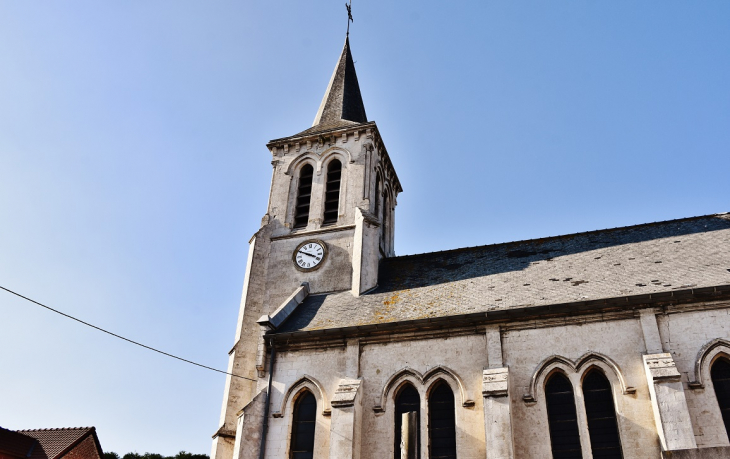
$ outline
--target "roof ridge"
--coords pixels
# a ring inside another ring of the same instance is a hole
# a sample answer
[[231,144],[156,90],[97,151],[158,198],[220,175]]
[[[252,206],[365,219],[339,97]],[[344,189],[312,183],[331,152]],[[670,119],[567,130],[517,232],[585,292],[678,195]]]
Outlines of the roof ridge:
[[28,429],[24,429],[18,430],[15,432],[27,432],[48,431],[52,431],[75,430],[82,430],[95,429],[95,426],[88,426],[86,427],[72,427],[50,428],[44,428]]
[[386,258],[382,261],[395,260],[399,260],[417,257],[439,253],[444,253],[460,251],[467,249],[476,249],[489,247],[508,246],[514,244],[519,244],[529,242],[535,242],[549,239],[553,239],[598,233],[622,230],[675,222],[683,222],[713,217],[730,218],[730,212],[723,212],[719,213],[674,219],[643,223],[639,224],[607,228],[559,235],[547,236],[537,238],[503,242],[463,247],[404,255]]

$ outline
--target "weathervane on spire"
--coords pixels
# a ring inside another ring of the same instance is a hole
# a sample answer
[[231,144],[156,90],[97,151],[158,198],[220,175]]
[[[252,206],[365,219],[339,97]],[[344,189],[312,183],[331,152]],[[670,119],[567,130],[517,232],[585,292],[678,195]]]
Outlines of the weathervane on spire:
[[347,35],[349,38],[349,30],[350,22],[354,22],[353,19],[351,12],[351,0],[350,0],[349,4],[347,3],[345,3],[348,15],[347,30]]

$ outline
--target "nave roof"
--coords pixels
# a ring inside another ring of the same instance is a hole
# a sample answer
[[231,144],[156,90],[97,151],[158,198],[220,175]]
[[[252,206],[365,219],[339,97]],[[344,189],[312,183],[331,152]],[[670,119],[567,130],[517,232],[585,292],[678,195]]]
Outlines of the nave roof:
[[378,287],[356,298],[348,291],[309,296],[275,333],[285,333],[392,323],[604,299],[725,285],[730,284],[730,214],[712,215],[530,240],[389,258],[381,260]]

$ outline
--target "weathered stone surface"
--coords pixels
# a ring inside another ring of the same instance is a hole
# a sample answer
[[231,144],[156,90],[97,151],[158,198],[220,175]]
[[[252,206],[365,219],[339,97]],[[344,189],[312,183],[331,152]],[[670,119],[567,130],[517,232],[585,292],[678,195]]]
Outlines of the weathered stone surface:
[[340,382],[331,401],[331,406],[333,407],[342,408],[354,405],[357,394],[361,384],[361,380],[355,379],[342,379]]
[[661,454],[663,459],[725,459],[730,457],[730,447],[726,446],[722,447],[716,447],[693,449],[670,451],[665,451]]
[[663,451],[697,448],[692,426],[691,418],[687,405],[682,384],[679,380],[680,376],[670,353],[663,353],[643,356],[656,427]]
[[258,457],[260,450],[265,408],[267,401],[267,395],[265,391],[261,391],[242,409],[237,422],[236,437],[233,455],[233,459],[242,459]]
[[509,372],[508,368],[496,368],[494,369],[487,369],[483,371],[482,384],[482,393],[484,397],[501,396],[507,396],[509,385]]

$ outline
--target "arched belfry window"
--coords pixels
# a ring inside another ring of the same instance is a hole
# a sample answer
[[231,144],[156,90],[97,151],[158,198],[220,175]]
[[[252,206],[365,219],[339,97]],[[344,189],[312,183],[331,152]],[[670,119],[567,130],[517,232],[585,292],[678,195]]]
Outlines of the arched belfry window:
[[309,216],[313,175],[314,171],[312,165],[307,164],[300,168],[296,203],[295,207],[294,228],[298,228],[307,227]]
[[310,392],[306,391],[298,397],[295,403],[293,414],[292,430],[289,459],[313,459],[314,447],[314,441],[317,409],[315,396]]
[[434,459],[456,459],[456,438],[455,407],[454,396],[453,392],[447,383],[440,381],[432,390],[429,396],[428,405],[429,409],[428,413],[429,423],[428,427],[429,437],[429,458]]
[[336,223],[338,219],[339,208],[340,186],[341,181],[342,165],[340,161],[334,158],[329,164],[327,169],[326,190],[325,194],[324,213],[323,224],[329,224]]
[[720,358],[714,362],[711,368],[711,377],[716,395],[721,411],[726,430],[726,431],[730,437],[730,362],[724,358]]
[[582,455],[573,388],[567,377],[559,372],[555,372],[549,379],[545,387],[545,392],[549,425],[550,436],[553,459],[581,459]]
[[403,413],[415,412],[416,424],[415,428],[417,431],[417,452],[416,457],[420,459],[420,427],[418,424],[420,420],[420,396],[416,389],[410,384],[406,383],[398,392],[395,399],[395,410],[394,414],[395,418],[394,453],[394,459],[401,459],[400,445],[401,441],[402,417]]
[[593,457],[597,459],[622,459],[622,454],[611,384],[601,371],[593,369],[585,377],[582,385],[589,433]]
[[374,201],[375,199],[374,208],[374,213],[377,219],[380,219],[380,206],[381,208],[380,202],[381,198],[380,193],[380,185],[381,179],[380,174],[377,174],[375,186],[375,190]]

